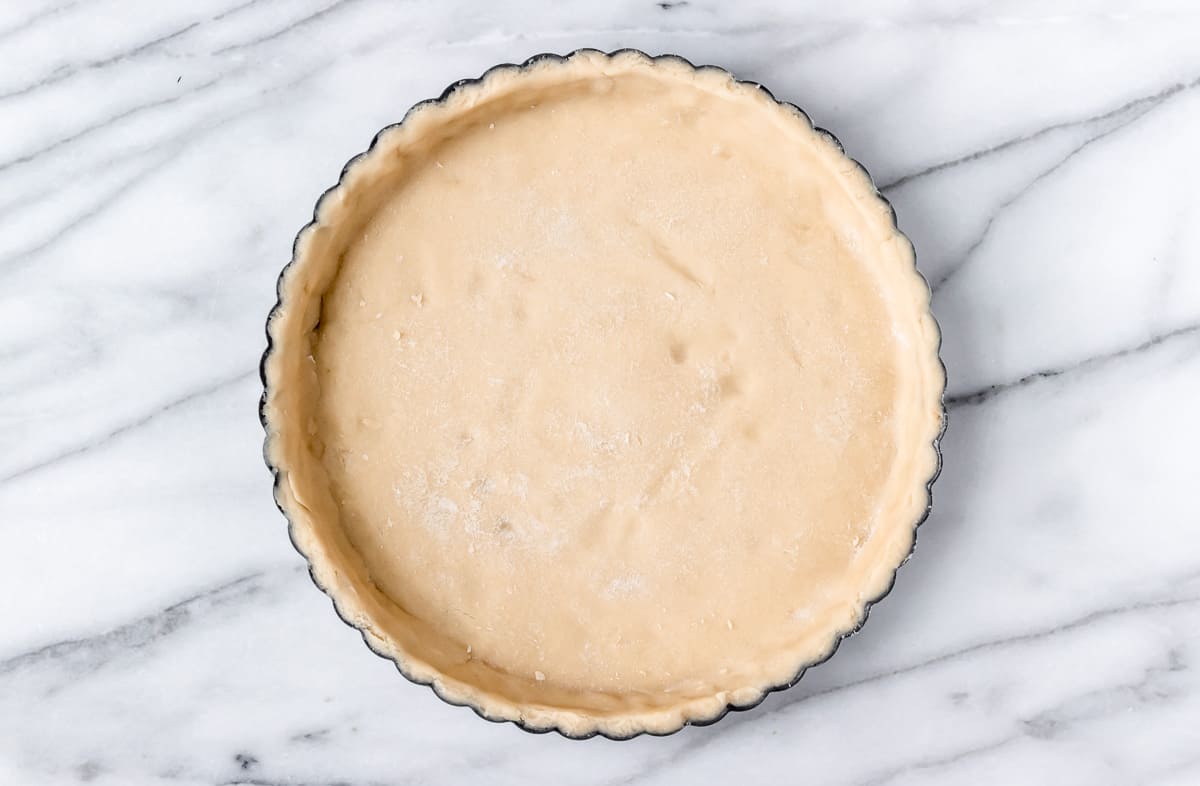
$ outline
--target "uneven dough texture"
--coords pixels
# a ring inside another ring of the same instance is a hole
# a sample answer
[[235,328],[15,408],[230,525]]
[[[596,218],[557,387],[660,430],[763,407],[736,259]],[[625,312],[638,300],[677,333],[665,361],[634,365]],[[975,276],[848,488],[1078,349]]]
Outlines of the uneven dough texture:
[[421,107],[350,169],[299,244],[271,330],[276,345],[267,366],[270,457],[281,473],[279,500],[294,522],[294,537],[344,614],[411,675],[488,714],[572,733],[664,731],[755,699],[828,651],[884,589],[908,552],[935,465],[942,379],[925,285],[914,272],[910,248],[864,175],[804,118],[724,74],[636,56],[588,54],[491,75],[440,104]]

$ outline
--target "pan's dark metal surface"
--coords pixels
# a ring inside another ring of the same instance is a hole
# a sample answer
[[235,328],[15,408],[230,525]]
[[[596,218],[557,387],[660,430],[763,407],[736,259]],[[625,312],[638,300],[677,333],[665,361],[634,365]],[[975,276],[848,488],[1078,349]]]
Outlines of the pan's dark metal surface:
[[[809,116],[799,107],[779,99],[765,87],[753,81],[738,80],[724,68],[711,65],[695,65],[685,58],[672,54],[653,56],[636,49],[625,48],[609,52],[583,47],[563,55],[551,53],[538,54],[519,64],[506,63],[494,66],[477,78],[459,80],[448,86],[438,97],[420,102],[409,109],[401,120],[380,130],[365,151],[353,157],[343,166],[337,182],[318,198],[311,222],[301,229],[293,243],[291,259],[281,272],[276,284],[276,302],[268,316],[266,335],[267,345],[260,362],[259,371],[263,392],[259,405],[259,419],[266,433],[263,451],[265,463],[273,475],[276,505],[288,523],[288,534],[294,548],[309,563],[309,575],[315,585],[328,596],[328,590],[317,579],[310,559],[296,543],[293,522],[279,501],[280,471],[271,462],[269,450],[270,428],[266,414],[268,396],[267,363],[275,348],[270,332],[270,322],[283,305],[283,282],[288,270],[296,261],[300,241],[305,231],[317,224],[320,205],[325,198],[341,187],[347,173],[354,164],[372,152],[383,134],[403,124],[412,113],[423,107],[444,102],[458,90],[481,83],[496,71],[519,71],[546,61],[563,62],[578,54],[598,54],[611,57],[633,53],[654,61],[677,61],[697,71],[719,71],[741,84],[760,90],[778,104],[797,113],[812,125],[815,132],[824,136],[844,154],[844,147],[832,133],[811,123]],[[403,664],[373,646],[363,630],[344,617],[333,602],[335,612],[346,625],[358,631],[370,650],[380,657],[392,662],[404,677],[415,684],[429,686],[441,700],[451,705],[471,708],[480,718],[496,723],[510,722],[524,731],[535,734],[555,732],[568,739],[581,740],[599,736],[619,741],[632,739],[642,735],[667,737],[689,726],[703,727],[714,724],[731,713],[754,709],[772,693],[786,690],[794,686],[808,670],[829,660],[837,651],[842,641],[860,630],[866,622],[872,607],[892,591],[900,567],[907,563],[915,550],[917,529],[926,521],[932,508],[932,487],[941,472],[942,460],[940,445],[947,423],[945,403],[945,368],[940,356],[941,328],[931,314],[937,335],[938,355],[943,374],[943,387],[941,397],[941,426],[932,443],[936,456],[935,468],[925,484],[929,504],[913,524],[913,546],[898,565],[887,586],[879,595],[865,602],[862,616],[853,628],[838,635],[827,654],[800,667],[795,675],[786,682],[768,687],[756,701],[743,705],[728,704],[711,718],[690,719],[668,732],[640,731],[626,736],[612,735],[598,730],[582,735],[572,735],[556,727],[534,727],[521,720],[491,717],[473,705],[455,700],[443,694],[436,684],[418,679],[406,672]],[[899,228],[895,212],[888,200],[875,187],[874,194],[888,208],[895,232],[911,244]],[[846,156],[874,184],[869,173],[861,163]]]

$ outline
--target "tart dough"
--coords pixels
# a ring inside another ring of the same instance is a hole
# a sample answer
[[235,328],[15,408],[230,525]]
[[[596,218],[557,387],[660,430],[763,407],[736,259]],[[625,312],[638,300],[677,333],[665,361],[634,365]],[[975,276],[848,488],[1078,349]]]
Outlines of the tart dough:
[[665,732],[755,701],[828,654],[890,584],[927,509],[943,414],[938,335],[910,246],[864,172],[800,113],[718,69],[695,69],[679,59],[585,52],[498,70],[417,108],[350,165],[297,242],[295,258],[283,276],[265,365],[268,459],[278,472],[277,497],[318,582],[374,649],[396,660],[405,674],[488,716],[575,735]]

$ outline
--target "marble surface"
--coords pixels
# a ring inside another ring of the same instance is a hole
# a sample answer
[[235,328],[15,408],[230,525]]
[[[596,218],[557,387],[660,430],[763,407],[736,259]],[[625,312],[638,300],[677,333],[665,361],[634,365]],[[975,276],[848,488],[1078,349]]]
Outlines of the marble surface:
[[[1190,2],[881,2],[846,4],[700,0],[537,3],[230,0],[8,0],[0,5],[0,713],[0,784],[199,784],[657,784],[718,781],[853,784],[1200,783],[1200,296],[1200,9]],[[643,48],[721,64],[803,106],[874,173],[916,244],[945,336],[950,420],[934,511],[894,592],[835,658],[756,710],[664,739],[574,742],[487,723],[406,682],[335,617],[288,543],[260,457],[257,364],[276,277],[317,196],[381,126],[398,119],[409,105],[495,63],[582,46]]]

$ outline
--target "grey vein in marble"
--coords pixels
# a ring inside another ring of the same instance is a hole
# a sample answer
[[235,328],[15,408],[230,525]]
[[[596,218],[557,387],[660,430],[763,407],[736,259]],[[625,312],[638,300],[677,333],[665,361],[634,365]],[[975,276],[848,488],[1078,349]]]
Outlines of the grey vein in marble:
[[1165,343],[1180,340],[1200,338],[1200,320],[1158,334],[1135,346],[1115,349],[1101,355],[1091,356],[1077,361],[1068,366],[1039,370],[1026,375],[1018,379],[988,386],[980,389],[948,396],[945,401],[947,408],[953,410],[961,407],[981,404],[1012,389],[1023,387],[1041,380],[1051,379],[1090,369],[1147,351]]

